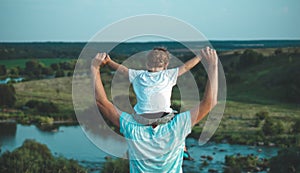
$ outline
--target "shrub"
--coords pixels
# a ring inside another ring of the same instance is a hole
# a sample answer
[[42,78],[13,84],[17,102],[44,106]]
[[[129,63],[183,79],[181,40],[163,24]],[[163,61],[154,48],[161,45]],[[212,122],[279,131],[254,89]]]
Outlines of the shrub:
[[110,173],[114,172],[121,173],[128,173],[129,171],[129,161],[127,159],[123,159],[120,158],[116,159],[109,159],[105,162],[103,167],[102,168],[101,173]]
[[300,133],[300,119],[297,119],[294,124],[292,128],[294,134],[295,133]]
[[260,171],[266,171],[267,169],[268,164],[267,160],[259,160],[256,156],[252,155],[242,156],[236,156],[232,155],[234,156],[225,156],[225,163],[226,167],[224,168],[224,172],[227,173],[249,172],[257,172],[259,168]]
[[38,106],[37,108],[38,112],[43,113],[55,113],[59,112],[58,108],[54,103],[50,102],[41,102]]
[[266,111],[261,111],[255,114],[255,116],[260,120],[264,120],[267,116],[268,118],[269,113]]
[[37,110],[38,112],[43,114],[48,113],[55,113],[59,112],[59,109],[58,108],[54,103],[50,101],[51,102],[44,102],[36,100],[30,100],[24,105],[30,108],[33,108]]
[[253,50],[249,49],[248,49],[243,52],[243,53],[240,57],[238,65],[238,68],[241,69],[255,65],[260,64],[263,60],[263,55]]
[[227,82],[233,84],[233,83],[237,83],[241,81],[241,78],[239,74],[232,73],[228,73],[226,76],[226,78]]
[[257,127],[259,127],[262,121],[266,119],[266,116],[267,118],[269,113],[266,111],[261,111],[255,114],[255,122],[254,126]]
[[30,108],[35,108],[40,102],[41,101],[33,100],[28,100],[30,101],[26,102],[25,106],[29,107]]
[[268,116],[265,120],[265,122],[262,128],[264,134],[267,135],[271,136],[272,135],[282,134],[284,131],[284,127],[283,123],[279,121],[275,121],[275,120],[269,117]]

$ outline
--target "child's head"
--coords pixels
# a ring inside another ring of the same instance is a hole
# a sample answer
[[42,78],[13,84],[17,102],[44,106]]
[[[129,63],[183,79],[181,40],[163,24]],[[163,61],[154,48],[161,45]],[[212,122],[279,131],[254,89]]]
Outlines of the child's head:
[[161,69],[166,69],[169,63],[169,59],[170,57],[169,53],[166,48],[161,47],[157,47],[150,51],[147,56],[147,60],[146,65],[149,71],[150,70],[159,71],[154,69]]

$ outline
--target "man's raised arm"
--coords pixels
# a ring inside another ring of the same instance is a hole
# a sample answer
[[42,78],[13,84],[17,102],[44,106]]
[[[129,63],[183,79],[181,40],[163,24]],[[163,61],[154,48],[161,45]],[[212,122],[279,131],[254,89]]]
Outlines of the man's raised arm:
[[112,123],[118,127],[120,126],[119,120],[120,118],[120,114],[113,104],[109,101],[105,92],[102,81],[101,80],[100,69],[100,65],[104,62],[106,61],[107,55],[106,53],[98,53],[95,57],[92,62],[91,69],[92,76],[94,80],[95,94],[96,103],[102,114],[109,119]]
[[193,127],[196,124],[208,114],[213,108],[217,103],[218,85],[218,57],[216,51],[207,47],[207,48],[202,50],[201,52],[202,56],[206,61],[208,65],[207,70],[208,75],[208,79],[205,90],[204,96],[200,104],[191,110],[191,118]]

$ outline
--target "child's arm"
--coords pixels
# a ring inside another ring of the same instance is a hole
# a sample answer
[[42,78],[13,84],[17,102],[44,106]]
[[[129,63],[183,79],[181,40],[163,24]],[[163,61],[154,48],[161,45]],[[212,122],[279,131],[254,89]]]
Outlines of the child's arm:
[[119,64],[111,59],[109,55],[106,57],[106,60],[105,64],[109,65],[112,69],[120,71],[120,72],[126,76],[129,76],[129,72],[128,68],[123,65]]
[[186,62],[181,66],[179,68],[178,76],[181,76],[182,75],[191,69],[201,61],[202,57],[198,55],[198,56],[195,57],[191,59]]

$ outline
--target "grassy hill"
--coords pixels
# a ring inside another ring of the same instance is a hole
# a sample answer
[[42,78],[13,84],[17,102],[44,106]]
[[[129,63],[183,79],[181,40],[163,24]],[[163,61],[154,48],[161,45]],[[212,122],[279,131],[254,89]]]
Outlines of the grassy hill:
[[[272,104],[282,104],[286,103],[293,104],[299,104],[300,100],[295,96],[300,94],[300,81],[297,79],[300,74],[299,68],[300,64],[300,48],[284,48],[280,49],[254,49],[249,51],[254,54],[247,57],[244,56],[244,51],[234,52],[233,51],[229,52],[221,53],[220,58],[223,64],[226,75],[228,90],[228,99],[233,100],[249,102]],[[248,62],[244,62],[246,58],[254,58],[250,56],[259,56],[259,58],[254,62],[248,60]]]

